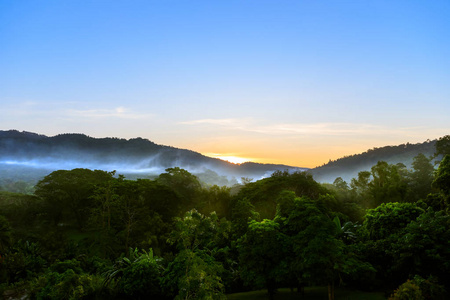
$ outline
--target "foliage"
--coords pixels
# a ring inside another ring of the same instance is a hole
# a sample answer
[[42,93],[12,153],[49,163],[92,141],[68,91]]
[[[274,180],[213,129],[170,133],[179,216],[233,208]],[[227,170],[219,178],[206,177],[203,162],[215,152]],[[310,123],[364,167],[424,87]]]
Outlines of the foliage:
[[90,212],[90,228],[101,231],[102,235],[98,236],[95,242],[98,248],[106,255],[117,256],[120,250],[127,250],[130,246],[144,248],[152,247],[157,253],[161,252],[165,245],[166,236],[169,231],[168,224],[174,216],[178,215],[181,210],[179,198],[170,188],[155,181],[144,179],[139,179],[135,181],[127,180],[120,176],[96,187],[91,198],[95,205]]
[[240,191],[237,196],[239,199],[247,198],[251,204],[255,206],[255,210],[260,213],[262,218],[273,218],[276,213],[277,199],[280,193],[285,190],[293,191],[298,197],[306,196],[312,199],[316,199],[321,195],[327,194],[327,190],[321,185],[314,180],[311,174],[304,172],[295,172],[293,173],[277,171],[272,174],[272,176],[258,181],[246,184]]
[[11,227],[8,221],[4,216],[0,215],[0,254],[4,252],[9,245],[10,247],[11,239]]
[[68,269],[62,273],[49,271],[35,279],[31,284],[31,294],[35,296],[38,299],[48,299],[52,300],[67,299],[76,299],[99,296],[106,292],[102,290],[102,278],[96,275],[85,274],[76,272],[72,269]]
[[[416,156],[413,172],[402,166],[380,162],[369,172],[363,173],[349,184],[339,177],[333,184],[320,185],[307,173],[278,172],[269,178],[245,184],[237,195],[232,195],[231,188],[199,185],[195,176],[179,168],[170,169],[155,180],[146,179],[128,180],[121,175],[80,169],[50,174],[37,190],[40,197],[0,192],[0,281],[6,282],[5,289],[16,287],[30,290],[34,298],[47,299],[94,298],[103,299],[190,298],[209,299],[224,298],[224,293],[243,290],[245,281],[247,288],[267,288],[272,297],[277,287],[288,286],[328,285],[331,299],[334,294],[334,285],[343,283],[364,288],[394,288],[416,273],[419,277],[412,282],[420,288],[424,297],[440,297],[444,288],[450,287],[447,277],[450,272],[450,220],[446,210],[447,163],[444,158],[435,174],[435,191],[420,202],[419,189],[424,193],[432,190],[414,184],[430,179],[430,160],[424,156]],[[364,208],[378,202],[387,202],[367,211],[361,226],[357,225]],[[72,209],[78,210],[82,227]],[[397,198],[404,202],[390,202]]]
[[371,174],[373,178],[369,185],[369,191],[372,197],[373,197],[374,205],[377,206],[383,203],[392,202],[404,202],[407,190],[407,184],[403,179],[397,165],[390,165],[383,161],[379,161],[376,165],[372,167]]
[[216,212],[219,217],[225,217],[229,219],[231,215],[231,209],[232,201],[231,192],[231,188],[225,186],[219,187],[221,186],[213,185],[215,186],[205,187],[201,193],[199,202],[196,206],[201,213],[208,214],[212,212]]
[[394,245],[396,261],[396,265],[407,271],[411,274],[416,274],[424,276],[434,275],[445,280],[446,284],[450,283],[447,275],[450,271],[450,216],[441,211],[436,212],[431,208],[407,225],[403,234]]
[[164,271],[163,260],[153,255],[152,248],[148,251],[135,249],[130,248],[127,256],[123,256],[116,260],[115,264],[108,270],[104,274],[105,277],[103,285],[108,286],[112,288],[116,288],[119,295],[138,299],[151,297],[156,298],[164,296],[162,288],[162,275]]
[[173,230],[168,241],[172,244],[175,244],[180,251],[187,249],[194,251],[199,250],[207,250],[212,253],[224,246],[224,241],[228,238],[230,231],[230,224],[224,220],[219,220],[217,214],[213,212],[209,216],[205,216],[194,209],[185,213],[184,218],[176,218]]
[[363,236],[369,239],[376,240],[383,239],[405,228],[407,224],[416,219],[416,218],[425,211],[413,203],[384,203],[374,209],[369,209],[365,215],[365,219],[360,229]]
[[450,196],[450,155],[446,155],[440,163],[438,168],[436,172],[435,178],[433,182],[433,186],[440,190],[443,195],[447,198]]
[[406,282],[399,286],[397,290],[389,297],[389,300],[421,300],[425,299],[422,295],[422,293],[419,286],[418,286],[408,279]]
[[255,210],[254,206],[251,203],[247,198],[238,198],[235,202],[232,209],[231,217],[233,232],[236,239],[246,233],[248,226],[248,222],[252,220],[259,220],[259,214]]
[[226,299],[224,292],[224,287],[220,275],[223,270],[222,265],[204,251],[194,251],[190,249],[184,249],[176,257],[168,266],[164,278],[164,285],[170,294],[175,295],[175,299]]
[[436,277],[430,276],[426,279],[416,274],[412,280],[412,282],[419,287],[422,292],[423,297],[424,295],[424,299],[429,299],[429,300],[433,299],[438,300],[438,299],[443,300],[446,296],[446,292],[444,286],[440,285]]
[[353,243],[351,242],[356,242],[358,238],[357,231],[360,226],[350,221],[346,222],[342,225],[340,220],[338,216],[335,216],[333,220],[333,221],[335,225],[336,233],[336,237],[341,240],[348,244]]
[[406,171],[405,177],[403,176],[406,180],[408,185],[407,194],[405,200],[409,202],[416,202],[419,200],[424,200],[431,191],[432,193],[432,182],[434,178],[434,166],[432,163],[432,157],[426,157],[424,154],[420,153],[413,159],[412,165],[413,171]]
[[95,185],[112,179],[113,173],[97,170],[93,171],[88,169],[74,169],[72,170],[61,170],[55,171],[48,175],[37,184],[35,194],[46,201],[48,205],[46,210],[50,215],[56,225],[64,219],[65,215],[70,215],[76,222],[79,228],[83,228],[86,224],[89,208],[93,207],[90,198]]
[[6,252],[1,254],[2,256],[0,264],[0,278],[4,282],[13,283],[29,279],[41,272],[47,267],[47,261],[42,256],[42,249],[39,244],[27,241],[23,241],[19,240],[10,247],[8,248]]
[[348,180],[357,176],[358,172],[362,170],[369,171],[367,168],[374,165],[379,161],[385,161],[390,164],[395,164],[399,162],[403,162],[408,165],[420,152],[428,156],[433,155],[436,149],[435,146],[436,140],[432,141],[428,140],[423,143],[412,144],[408,143],[395,146],[376,147],[368,150],[364,153],[345,156],[336,160],[330,160],[328,163],[316,168],[311,171],[315,179],[321,182],[326,181],[331,182],[338,176]]
[[176,194],[180,197],[185,208],[190,205],[196,200],[201,189],[201,184],[197,177],[186,170],[182,169],[178,167],[166,169],[166,173],[160,174],[157,180],[160,183],[169,187],[174,190]]
[[435,145],[436,149],[435,156],[441,155],[445,156],[446,155],[450,155],[450,135],[445,135],[437,140]]
[[278,230],[280,226],[277,222],[266,219],[260,222],[253,220],[249,222],[248,231],[238,240],[237,245],[239,253],[239,259],[240,273],[245,283],[254,287],[259,288],[267,287],[269,294],[273,294],[276,287],[276,282],[284,279],[288,271],[288,267],[284,259],[286,254],[287,237]]
[[135,298],[148,298],[161,297],[163,294],[161,287],[161,283],[163,268],[160,260],[154,257],[151,250],[147,253],[141,254],[129,267],[124,270],[120,283],[120,290],[126,295]]
[[[281,230],[287,237],[287,242],[288,246],[283,248],[290,249],[284,261],[289,268],[289,277],[293,277],[303,283],[318,284],[328,284],[330,289],[330,299],[334,298],[334,281],[342,274],[350,275],[362,272],[370,272],[374,271],[370,265],[360,260],[357,253],[350,247],[345,244],[341,239],[346,235],[341,226],[339,219],[331,220],[329,216],[330,211],[323,205],[324,202],[316,201],[306,198],[298,198],[291,192],[284,192],[280,197],[280,204],[275,221],[281,224]],[[351,227],[349,222],[346,226]]]

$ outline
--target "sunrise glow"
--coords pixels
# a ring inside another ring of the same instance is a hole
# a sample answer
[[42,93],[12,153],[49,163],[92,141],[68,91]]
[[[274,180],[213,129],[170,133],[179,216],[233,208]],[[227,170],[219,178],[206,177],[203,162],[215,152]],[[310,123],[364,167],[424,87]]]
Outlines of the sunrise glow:
[[448,57],[450,45],[448,20],[450,1],[363,1],[288,1],[282,5],[275,1],[196,1],[194,5],[189,1],[0,1],[0,104],[0,129],[26,131],[52,136],[67,133],[82,133],[95,138],[115,137],[127,139],[144,138],[157,144],[187,149],[238,164],[246,161],[313,168],[342,157],[364,152],[375,147],[421,142],[447,135],[450,129],[450,61]]
[[239,164],[251,161],[255,161],[249,158],[241,157],[232,155],[224,154],[210,153],[206,153],[205,155],[210,157],[217,158],[222,160],[227,161],[234,164]]

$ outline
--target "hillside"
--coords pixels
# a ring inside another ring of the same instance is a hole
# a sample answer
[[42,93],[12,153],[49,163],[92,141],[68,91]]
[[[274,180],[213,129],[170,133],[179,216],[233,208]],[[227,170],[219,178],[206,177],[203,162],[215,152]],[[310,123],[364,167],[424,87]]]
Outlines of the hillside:
[[39,179],[54,170],[80,168],[99,169],[109,171],[115,170],[121,174],[125,174],[128,178],[143,177],[150,177],[158,175],[168,168],[179,167],[199,176],[202,180],[212,184],[229,184],[236,183],[236,178],[247,177],[258,179],[269,175],[275,170],[306,170],[306,168],[299,168],[283,165],[251,163],[233,164],[219,159],[208,157],[193,151],[155,144],[147,139],[137,138],[132,139],[106,138],[94,138],[81,134],[63,134],[51,137],[34,133],[11,130],[9,131],[0,131],[0,177],[27,181]]
[[[181,167],[196,175],[203,181],[211,184],[226,185],[231,185],[235,183],[242,177],[248,177],[256,180],[268,176],[276,170],[298,170],[303,171],[308,169],[283,165],[252,163],[234,164],[214,158],[208,157],[194,151],[156,144],[146,139],[140,138],[127,139],[113,138],[94,138],[81,134],[62,134],[51,137],[34,133],[11,130],[9,131],[0,131],[0,178],[16,181],[36,181],[54,170],[80,168],[99,169],[109,171],[115,170],[129,178],[145,177],[150,178],[158,175],[168,168],[175,167]],[[430,156],[434,154],[436,140],[415,144],[405,144],[371,149],[365,152],[344,157],[310,170],[316,180],[320,182],[333,182],[336,177],[341,177],[348,182],[361,171],[368,170],[380,160],[393,164],[402,163],[410,168],[414,157],[420,153]]]
[[413,144],[403,144],[395,146],[388,146],[370,149],[363,153],[344,157],[328,163],[322,166],[309,170],[313,175],[314,179],[320,182],[327,182],[331,183],[338,177],[342,177],[345,181],[350,182],[351,179],[357,177],[358,172],[367,170],[370,171],[371,167],[379,161],[385,161],[391,164],[404,163],[408,169],[412,167],[411,166],[414,157],[421,153],[429,157],[435,154],[435,146],[436,140],[431,141],[429,140],[423,143]]

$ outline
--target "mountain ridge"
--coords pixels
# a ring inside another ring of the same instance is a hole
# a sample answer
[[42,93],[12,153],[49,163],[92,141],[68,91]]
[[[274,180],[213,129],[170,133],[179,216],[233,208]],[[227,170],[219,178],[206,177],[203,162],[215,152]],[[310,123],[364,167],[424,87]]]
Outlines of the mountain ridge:
[[147,139],[139,138],[126,139],[120,138],[95,138],[79,133],[66,133],[53,136],[48,136],[26,131],[8,130],[10,131],[0,131],[0,161],[4,163],[48,169],[68,169],[78,167],[97,169],[115,170],[119,173],[132,174],[148,174],[158,175],[168,168],[177,167],[183,168],[194,174],[203,173],[208,170],[231,177],[253,177],[257,179],[268,176],[276,170],[304,171],[308,169],[278,164],[265,164],[250,162],[239,164],[235,164],[203,155],[195,151],[157,144]]
[[428,157],[432,157],[436,151],[435,146],[437,140],[428,140],[422,143],[413,144],[409,143],[392,146],[376,147],[368,150],[362,153],[345,156],[318,167],[309,170],[316,181],[332,183],[338,176],[349,182],[352,178],[356,178],[360,171],[370,171],[371,167],[379,161],[385,161],[390,164],[395,164],[400,163],[404,164],[407,168],[411,168],[414,157],[421,153]]
[[247,177],[257,180],[269,176],[275,171],[306,171],[311,173],[316,181],[332,183],[336,177],[341,177],[348,182],[357,176],[358,172],[368,170],[380,160],[393,164],[402,163],[410,168],[415,156],[420,153],[430,156],[434,154],[436,140],[428,140],[422,143],[413,144],[407,143],[394,146],[387,146],[370,149],[362,153],[345,156],[318,167],[310,169],[279,164],[265,164],[253,162],[247,162],[240,164],[235,164],[215,158],[209,157],[195,151],[157,144],[149,140],[140,137],[128,139],[114,137],[96,138],[80,133],[65,133],[51,136],[25,131],[12,130],[4,131],[0,130],[0,177],[3,169],[4,173],[18,173],[14,166],[25,168],[39,168],[47,172],[59,169],[71,169],[80,167],[110,171],[114,170],[129,177],[156,176],[164,172],[166,168],[178,167],[186,169],[208,183],[230,185],[237,182],[236,178]]

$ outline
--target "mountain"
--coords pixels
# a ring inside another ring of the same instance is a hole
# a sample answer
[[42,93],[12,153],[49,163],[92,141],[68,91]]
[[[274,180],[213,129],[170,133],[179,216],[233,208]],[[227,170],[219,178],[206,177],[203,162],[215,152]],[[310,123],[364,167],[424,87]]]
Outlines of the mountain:
[[429,157],[433,156],[436,150],[435,148],[436,140],[428,140],[422,143],[412,144],[408,143],[395,146],[387,146],[379,148],[374,148],[362,153],[344,157],[328,163],[322,166],[309,170],[316,181],[332,183],[337,177],[341,177],[349,183],[352,178],[356,178],[360,171],[370,171],[371,167],[379,161],[385,161],[391,164],[403,163],[410,170],[414,157],[421,153]]
[[94,138],[81,134],[62,134],[51,137],[34,133],[12,130],[8,131],[0,131],[0,177],[5,177],[29,180],[33,178],[44,176],[55,170],[80,168],[99,169],[107,171],[115,170],[129,178],[157,176],[167,168],[178,167],[185,169],[198,176],[201,180],[213,184],[228,184],[237,183],[236,178],[247,177],[258,179],[268,176],[276,170],[298,170],[303,171],[308,169],[282,165],[253,163],[233,164],[219,159],[208,157],[193,151],[155,144],[147,139],[137,138],[132,139],[106,138]]
[[306,171],[310,172],[316,181],[332,183],[337,177],[341,177],[348,182],[353,178],[357,177],[358,172],[368,170],[380,160],[393,164],[402,163],[410,168],[414,158],[419,152],[431,157],[435,152],[435,146],[436,140],[415,144],[405,144],[371,149],[363,153],[344,157],[328,163],[313,169],[301,168],[284,165],[252,163],[234,164],[218,159],[205,156],[193,151],[155,144],[147,139],[94,138],[81,134],[62,134],[51,137],[34,133],[11,130],[0,132],[0,178],[7,178],[11,180],[37,181],[54,170],[80,168],[99,169],[107,171],[116,170],[118,174],[123,174],[128,178],[152,178],[164,172],[166,168],[179,167],[185,169],[194,174],[206,183],[222,185],[232,185],[238,182],[236,178],[247,177],[257,180],[268,176],[276,170]]

